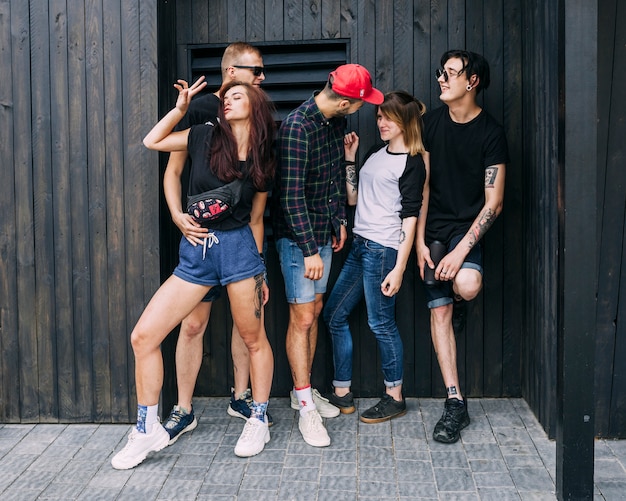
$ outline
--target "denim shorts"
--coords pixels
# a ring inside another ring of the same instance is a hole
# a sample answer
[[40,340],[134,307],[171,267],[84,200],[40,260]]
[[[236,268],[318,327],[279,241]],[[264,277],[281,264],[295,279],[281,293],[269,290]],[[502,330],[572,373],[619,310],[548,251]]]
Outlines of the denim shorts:
[[265,267],[259,254],[249,224],[239,228],[230,230],[211,230],[203,245],[192,246],[186,238],[182,236],[179,248],[179,263],[173,272],[174,275],[190,283],[207,286],[226,285],[252,277],[265,272]]
[[324,272],[322,278],[318,280],[312,280],[304,277],[305,271],[303,251],[298,247],[295,241],[285,238],[281,238],[276,241],[276,246],[280,261],[281,269],[284,279],[286,296],[287,302],[293,304],[314,302],[316,294],[324,294],[326,290],[332,262],[332,256],[333,252],[330,241],[325,245],[317,247],[324,265]]
[[[425,285],[427,304],[430,309],[453,303],[454,300],[453,281],[438,282],[434,285]],[[466,257],[464,262],[461,267],[476,270],[483,274],[482,261],[482,248],[480,243],[472,248]],[[452,238],[448,246],[447,253],[453,250],[465,235],[459,235]]]

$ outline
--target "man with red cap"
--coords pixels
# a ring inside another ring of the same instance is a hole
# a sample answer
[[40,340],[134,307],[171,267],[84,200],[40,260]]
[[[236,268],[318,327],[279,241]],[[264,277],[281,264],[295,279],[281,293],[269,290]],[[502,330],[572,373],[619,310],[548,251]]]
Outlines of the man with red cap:
[[358,145],[358,137],[353,131],[345,136],[346,116],[355,112],[366,102],[380,105],[384,99],[383,93],[373,87],[370,74],[364,67],[357,64],[345,64],[330,73],[326,86],[290,113],[281,124],[278,135],[279,166],[275,188],[273,210],[274,230],[285,286],[290,315],[286,339],[286,350],[292,373],[294,387],[291,393],[291,407],[300,411],[299,428],[306,443],[316,447],[330,446],[330,439],[322,421],[322,417],[336,417],[341,411],[311,387],[310,375],[317,342],[318,318],[322,309],[333,253],[341,250],[347,238],[346,197],[356,196],[355,158]]

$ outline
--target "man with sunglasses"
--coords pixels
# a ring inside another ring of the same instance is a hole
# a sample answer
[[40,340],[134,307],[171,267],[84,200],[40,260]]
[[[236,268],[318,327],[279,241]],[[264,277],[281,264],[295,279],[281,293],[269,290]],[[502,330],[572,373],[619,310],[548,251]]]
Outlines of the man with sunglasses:
[[318,318],[322,309],[322,299],[326,289],[333,253],[341,250],[347,238],[346,201],[346,179],[355,184],[354,161],[359,139],[354,132],[345,136],[346,116],[355,112],[366,102],[377,104],[383,103],[383,94],[373,87],[370,74],[364,67],[356,64],[345,64],[330,73],[326,86],[290,113],[281,124],[278,135],[279,166],[273,199],[274,232],[284,280],[290,316],[286,338],[286,350],[292,373],[294,387],[291,393],[291,407],[300,411],[299,429],[306,443],[316,447],[330,446],[330,439],[321,418],[338,416],[341,411],[312,388],[310,376],[317,342]]
[[[184,433],[193,430],[197,425],[192,406],[192,396],[202,361],[203,347],[203,338],[209,319],[212,302],[220,297],[221,287],[217,286],[212,288],[203,301],[182,321],[176,348],[176,365],[178,400],[164,425],[170,436],[170,446]],[[244,42],[234,42],[225,49],[221,63],[222,85],[217,91],[199,97],[193,100],[186,114],[178,125],[176,130],[183,130],[197,124],[217,121],[218,110],[221,105],[218,95],[222,87],[233,81],[239,81],[259,86],[265,78],[262,55],[258,49]],[[163,181],[165,197],[174,223],[192,245],[201,245],[208,231],[195,222],[183,208],[182,199],[181,176],[187,160],[187,152],[174,152],[170,154]],[[233,323],[231,342],[231,351],[234,373],[234,386],[231,390],[231,400],[227,411],[229,415],[245,419],[249,419],[252,396],[248,386],[250,370],[249,353],[235,325]],[[268,413],[269,426],[273,424]]]
[[[450,50],[443,54],[440,67],[435,74],[440,87],[440,99],[444,105],[424,115],[424,143],[430,159],[429,201],[421,208],[428,211],[426,221],[418,224],[416,243],[418,262],[423,280],[425,266],[435,269],[435,284],[425,286],[430,313],[431,336],[447,393],[444,411],[433,432],[434,439],[443,443],[455,443],[460,437],[460,431],[471,422],[461,391],[457,367],[455,330],[458,336],[464,328],[465,302],[474,299],[482,288],[482,261],[481,240],[502,210],[508,149],[503,128],[477,102],[477,95],[490,84],[489,64],[481,55],[463,50]],[[444,254],[440,261],[433,262],[430,249],[443,244]]]

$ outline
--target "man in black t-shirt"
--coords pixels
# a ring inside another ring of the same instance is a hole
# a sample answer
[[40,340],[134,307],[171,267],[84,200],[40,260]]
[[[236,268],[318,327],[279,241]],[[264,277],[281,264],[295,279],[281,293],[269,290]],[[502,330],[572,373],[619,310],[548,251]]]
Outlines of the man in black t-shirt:
[[[219,297],[221,287],[217,286],[212,288],[202,302],[182,321],[176,349],[176,365],[178,400],[164,425],[170,436],[170,444],[174,443],[181,434],[194,429],[197,425],[192,406],[192,397],[203,356],[203,338],[209,319],[212,301]],[[186,114],[177,126],[175,130],[183,130],[195,125],[209,122],[216,123],[220,105],[219,95],[220,89],[233,80],[258,85],[265,79],[262,55],[258,49],[244,42],[234,42],[225,49],[221,62],[222,86],[214,93],[210,93],[193,100]],[[163,180],[165,197],[173,220],[185,238],[193,245],[201,245],[208,231],[193,220],[183,208],[182,197],[181,176],[188,158],[187,152],[171,152]],[[249,406],[252,402],[252,396],[248,387],[250,366],[248,350],[235,325],[233,324],[231,344],[234,372],[234,387],[231,392],[231,401],[227,411],[229,415],[246,419],[251,416]],[[269,426],[273,423],[268,412]]]
[[[416,241],[418,264],[424,279],[424,266],[434,269],[435,283],[426,285],[426,293],[431,314],[431,335],[448,397],[445,403],[443,415],[435,427],[433,435],[435,440],[445,443],[457,442],[461,430],[471,422],[461,393],[457,368],[455,331],[459,332],[464,326],[464,302],[476,298],[482,287],[482,254],[480,241],[502,210],[505,179],[505,166],[509,160],[506,140],[503,129],[477,102],[477,95],[489,85],[489,65],[481,55],[463,50],[451,50],[443,54],[440,68],[435,72],[441,91],[440,98],[444,105],[424,115],[424,142],[430,161],[429,199],[422,210],[428,210],[426,221],[419,219]],[[437,246],[443,256],[437,263],[433,260]]]

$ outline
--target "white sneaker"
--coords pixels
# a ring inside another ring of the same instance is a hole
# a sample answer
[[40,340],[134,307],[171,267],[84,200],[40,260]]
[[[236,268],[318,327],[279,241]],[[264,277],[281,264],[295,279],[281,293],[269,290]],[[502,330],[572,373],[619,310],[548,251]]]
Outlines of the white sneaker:
[[[340,412],[340,409],[333,405],[315,389],[312,389],[312,396],[317,410],[322,418],[333,418],[339,416]],[[293,410],[299,410],[300,406],[293,389],[290,393],[290,405]]]
[[168,433],[163,427],[160,422],[154,424],[150,433],[140,433],[135,426],[128,436],[128,441],[125,447],[112,458],[111,463],[113,468],[120,470],[129,469],[134,467],[141,463],[147,456],[149,452],[160,451],[168,445],[170,438]]
[[240,457],[249,457],[259,454],[264,448],[265,444],[270,441],[270,435],[267,422],[261,421],[256,418],[250,418],[247,421],[234,449],[234,453]]
[[307,412],[299,417],[299,421],[298,426],[305,442],[310,445],[316,447],[325,447],[330,445],[331,441],[326,429],[325,428],[318,410],[313,410]]

